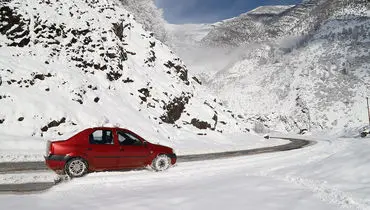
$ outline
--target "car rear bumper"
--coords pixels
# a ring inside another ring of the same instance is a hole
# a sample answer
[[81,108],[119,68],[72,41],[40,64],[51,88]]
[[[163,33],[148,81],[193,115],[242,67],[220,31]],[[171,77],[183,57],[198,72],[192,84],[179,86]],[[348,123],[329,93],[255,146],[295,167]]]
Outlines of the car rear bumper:
[[64,173],[64,169],[67,159],[67,157],[66,156],[58,155],[49,155],[44,157],[45,158],[45,162],[48,168],[54,171],[59,174],[60,174]]

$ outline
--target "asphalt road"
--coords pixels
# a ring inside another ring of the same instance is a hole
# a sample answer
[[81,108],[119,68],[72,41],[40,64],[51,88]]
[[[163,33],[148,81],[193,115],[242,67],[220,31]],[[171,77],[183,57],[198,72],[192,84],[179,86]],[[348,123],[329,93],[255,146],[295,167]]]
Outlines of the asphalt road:
[[[280,139],[289,140],[290,143],[283,145],[262,148],[225,152],[204,154],[190,155],[178,156],[177,163],[185,162],[198,161],[213,160],[234,157],[243,156],[247,156],[260,154],[277,152],[293,150],[300,149],[314,144],[317,142],[305,140],[290,138],[278,138]],[[43,183],[35,183],[13,184],[0,184],[0,193],[21,193],[38,192],[46,190],[52,187],[58,183],[51,182],[45,182]],[[12,173],[32,171],[32,172],[39,171],[43,171],[48,170],[44,162],[15,162],[11,163],[0,163],[0,174]]]
[[18,193],[22,194],[36,192],[40,192],[49,189],[55,185],[57,183],[51,182],[39,182],[38,183],[34,183],[14,184],[1,184],[0,187],[0,194],[7,193],[14,193],[12,194]]
[[43,171],[48,170],[44,162],[6,162],[4,163],[0,163],[0,174],[9,173],[23,172],[30,171]]

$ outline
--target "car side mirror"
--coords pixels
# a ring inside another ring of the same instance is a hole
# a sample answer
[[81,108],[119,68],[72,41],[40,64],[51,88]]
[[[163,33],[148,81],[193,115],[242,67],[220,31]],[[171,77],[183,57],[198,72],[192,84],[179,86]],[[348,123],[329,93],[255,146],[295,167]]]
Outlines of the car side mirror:
[[147,141],[143,141],[144,148],[145,147],[147,147]]

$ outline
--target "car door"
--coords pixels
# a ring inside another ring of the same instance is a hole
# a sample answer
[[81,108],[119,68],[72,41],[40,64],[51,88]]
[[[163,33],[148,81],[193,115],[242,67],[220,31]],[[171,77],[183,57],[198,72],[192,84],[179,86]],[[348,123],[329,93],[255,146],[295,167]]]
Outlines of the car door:
[[87,146],[86,151],[88,162],[91,168],[95,170],[104,170],[115,169],[118,167],[120,155],[120,149],[118,144],[114,140],[114,134],[112,129],[94,129],[89,136],[89,142]]
[[134,168],[141,167],[145,166],[145,165],[150,157],[150,151],[149,149],[137,135],[127,130],[117,130],[118,143],[120,144],[120,153],[119,166],[123,168]]

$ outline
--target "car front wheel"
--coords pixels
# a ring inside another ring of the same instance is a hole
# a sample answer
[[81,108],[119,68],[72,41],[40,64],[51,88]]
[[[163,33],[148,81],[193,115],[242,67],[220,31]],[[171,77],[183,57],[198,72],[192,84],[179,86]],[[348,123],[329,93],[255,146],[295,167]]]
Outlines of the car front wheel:
[[159,155],[153,160],[151,166],[153,170],[158,171],[164,171],[168,169],[171,165],[171,159],[166,155]]
[[86,161],[84,159],[80,158],[74,158],[70,160],[69,160],[65,166],[65,172],[72,178],[81,177],[86,174],[88,170],[88,166]]

